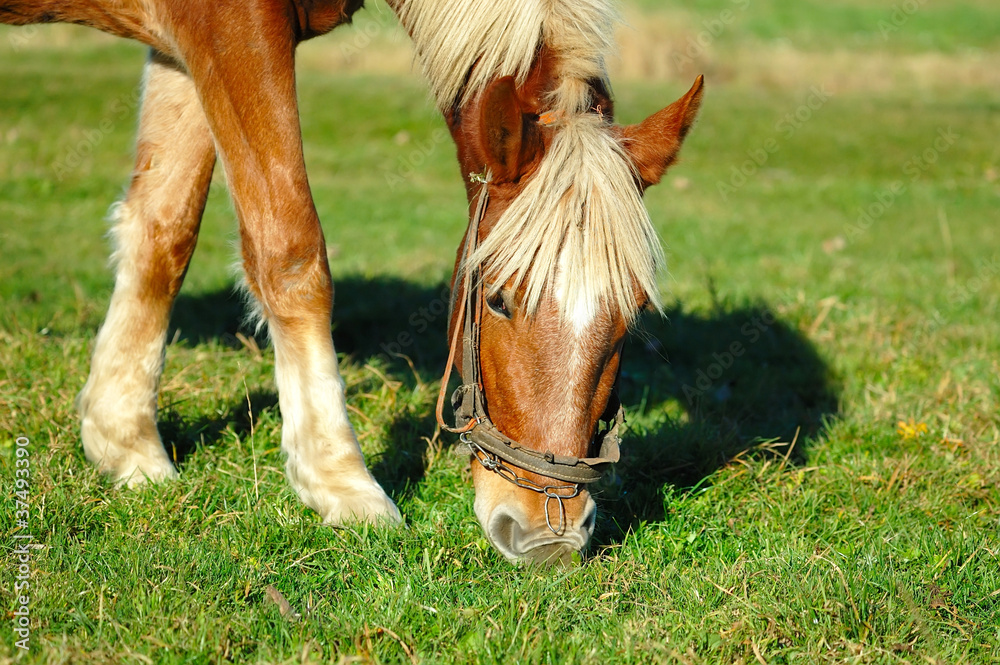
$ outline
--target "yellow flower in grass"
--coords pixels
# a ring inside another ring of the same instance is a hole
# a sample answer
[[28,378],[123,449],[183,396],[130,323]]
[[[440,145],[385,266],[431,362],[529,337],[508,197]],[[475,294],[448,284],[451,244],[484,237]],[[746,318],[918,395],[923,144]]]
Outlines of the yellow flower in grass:
[[897,430],[904,440],[914,439],[928,432],[928,428],[925,422],[916,423],[912,417],[908,422],[901,420],[897,423]]

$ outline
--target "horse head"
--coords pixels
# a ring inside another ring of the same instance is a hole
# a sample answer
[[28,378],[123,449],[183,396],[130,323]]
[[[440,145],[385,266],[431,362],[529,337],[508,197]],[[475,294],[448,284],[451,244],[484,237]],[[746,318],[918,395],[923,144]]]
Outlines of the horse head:
[[462,440],[470,445],[476,514],[490,541],[508,560],[567,563],[589,543],[598,509],[585,484],[599,477],[602,466],[617,459],[617,426],[621,420],[616,388],[626,334],[641,309],[659,307],[656,277],[663,260],[659,240],[642,203],[642,195],[674,161],[698,110],[704,86],[700,76],[685,96],[636,125],[615,125],[611,98],[601,81],[590,81],[581,93],[588,100],[577,111],[550,107],[559,82],[543,55],[523,82],[509,76],[496,78],[477,96],[445,113],[456,145],[470,203],[470,224],[456,260],[449,336],[452,362],[465,383],[453,399]]

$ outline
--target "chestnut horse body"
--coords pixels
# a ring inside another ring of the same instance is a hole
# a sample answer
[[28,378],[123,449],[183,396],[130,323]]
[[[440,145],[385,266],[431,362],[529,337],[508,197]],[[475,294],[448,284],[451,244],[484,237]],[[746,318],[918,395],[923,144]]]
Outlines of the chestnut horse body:
[[[324,239],[306,178],[295,92],[295,45],[348,21],[364,0],[0,0],[0,22],[18,25],[60,21],[86,25],[150,45],[132,178],[127,194],[113,209],[116,280],[107,318],[97,337],[90,375],[78,399],[84,448],[89,460],[120,483],[135,484],[177,475],[156,430],[156,398],[169,315],[194,249],[216,158],[222,163],[239,220],[245,284],[273,341],[288,479],[303,501],[330,523],[401,520],[397,508],[368,471],[349,420],[330,330],[332,288]],[[453,361],[459,369],[469,346],[460,344],[463,309],[476,318],[476,379],[488,416],[499,432],[528,449],[552,456],[583,458],[591,455],[600,418],[612,399],[625,333],[640,308],[657,302],[656,275],[663,254],[640,198],[673,162],[701,100],[701,78],[684,97],[636,126],[615,126],[605,62],[613,47],[614,13],[605,0],[389,0],[415,43],[418,58],[454,139],[473,217],[471,245],[460,246],[453,285],[457,301],[471,304],[452,312]],[[585,547],[594,528],[595,502],[578,484],[565,494],[528,492],[486,466],[473,463],[477,516],[493,545],[510,560],[566,560]],[[524,484],[550,488],[566,484],[509,463],[503,466]]]

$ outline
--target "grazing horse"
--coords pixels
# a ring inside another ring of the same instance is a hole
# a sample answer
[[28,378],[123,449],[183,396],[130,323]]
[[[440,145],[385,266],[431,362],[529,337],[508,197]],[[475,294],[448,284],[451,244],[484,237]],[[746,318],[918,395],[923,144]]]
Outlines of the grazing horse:
[[[635,126],[616,126],[605,62],[613,48],[614,13],[607,0],[388,0],[415,44],[416,55],[454,140],[470,203],[470,222],[455,265],[447,381],[453,363],[465,381],[453,398],[457,430],[472,452],[476,515],[493,545],[510,560],[567,561],[586,546],[595,524],[596,504],[582,485],[597,478],[602,466],[617,459],[617,425],[622,419],[615,390],[625,334],[641,308],[658,307],[657,276],[663,253],[641,197],[673,161],[702,101],[701,78],[684,97]],[[89,378],[78,399],[83,445],[88,459],[120,483],[132,485],[176,476],[156,428],[156,398],[169,315],[193,253],[216,158],[223,166],[239,221],[244,282],[273,341],[287,475],[298,495],[328,523],[401,520],[398,509],[369,472],[345,409],[344,390],[331,337],[332,287],[324,239],[305,174],[295,87],[295,45],[348,21],[364,0],[0,0],[0,23],[68,22],[86,25],[150,45],[132,178],[125,198],[112,209],[116,281],[107,317],[97,337]]]

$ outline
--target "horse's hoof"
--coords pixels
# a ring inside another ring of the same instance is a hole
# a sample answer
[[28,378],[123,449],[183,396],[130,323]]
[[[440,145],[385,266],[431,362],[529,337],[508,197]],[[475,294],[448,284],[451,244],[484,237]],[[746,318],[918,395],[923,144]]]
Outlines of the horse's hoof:
[[323,515],[323,523],[334,526],[348,526],[354,524],[369,524],[377,526],[398,526],[403,524],[403,519],[395,504],[377,484],[368,491],[355,491],[352,496],[340,498],[334,502],[334,506]]
[[148,482],[156,483],[177,478],[178,474],[174,466],[166,459],[144,459],[140,461],[132,461],[122,466],[122,471],[111,471],[116,487],[126,487],[130,489],[138,487]]

